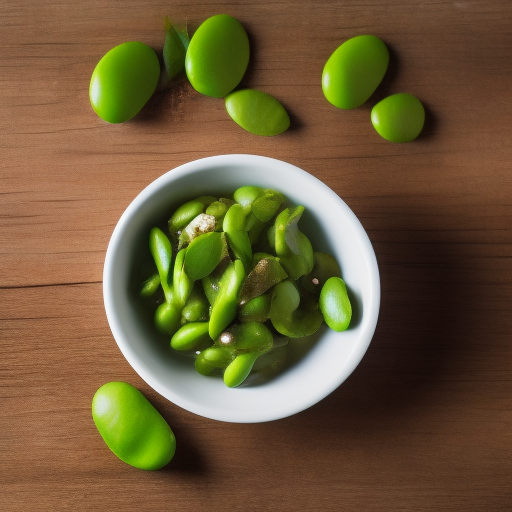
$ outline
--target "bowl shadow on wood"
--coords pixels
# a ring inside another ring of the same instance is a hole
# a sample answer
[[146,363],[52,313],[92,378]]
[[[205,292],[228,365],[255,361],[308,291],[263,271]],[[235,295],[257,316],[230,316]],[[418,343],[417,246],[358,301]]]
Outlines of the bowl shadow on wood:
[[[380,316],[375,335],[366,354],[357,369],[336,391],[319,403],[299,415],[300,419],[291,419],[283,421],[298,421],[311,430],[313,424],[323,425],[327,422],[334,428],[340,428],[340,435],[359,437],[375,434],[375,429],[382,431],[384,424],[391,432],[410,428],[410,419],[416,418],[423,405],[430,407],[438,400],[444,402],[443,394],[461,367],[460,355],[475,350],[469,313],[477,307],[477,293],[468,284],[471,278],[470,272],[464,265],[465,248],[449,239],[451,231],[432,228],[428,230],[414,222],[414,216],[403,215],[398,230],[396,223],[384,230],[387,236],[392,235],[390,242],[374,243],[381,273],[382,297]],[[425,208],[421,214],[436,215]]]

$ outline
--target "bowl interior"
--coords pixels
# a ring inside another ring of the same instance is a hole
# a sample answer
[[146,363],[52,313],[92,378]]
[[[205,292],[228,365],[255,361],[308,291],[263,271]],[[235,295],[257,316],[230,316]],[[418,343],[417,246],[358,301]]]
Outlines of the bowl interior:
[[[106,313],[114,337],[120,349],[133,368],[152,388],[177,405],[189,411],[212,419],[234,422],[257,422],[279,419],[306,409],[328,395],[347,378],[361,360],[372,338],[377,322],[380,297],[380,283],[374,251],[363,227],[348,206],[325,184],[299,168],[278,160],[250,155],[224,155],[194,161],[172,170],[157,179],[139,194],[122,215],[114,231],[106,254],[103,284]],[[354,312],[351,327],[343,333],[337,333],[324,326],[317,334],[306,339],[292,340],[292,363],[283,373],[265,383],[228,389],[219,378],[201,376],[194,371],[192,358],[173,352],[169,347],[169,340],[155,333],[152,322],[137,295],[149,257],[148,240],[149,230],[156,225],[164,225],[174,209],[185,201],[201,195],[231,194],[238,187],[251,184],[282,191],[291,203],[305,205],[305,212],[299,223],[300,229],[308,235],[315,250],[331,253],[340,264],[343,278],[348,287]]]

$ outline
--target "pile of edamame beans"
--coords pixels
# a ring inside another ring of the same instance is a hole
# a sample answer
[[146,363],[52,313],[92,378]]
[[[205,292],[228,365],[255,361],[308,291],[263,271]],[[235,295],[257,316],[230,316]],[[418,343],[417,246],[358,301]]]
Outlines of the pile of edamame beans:
[[[98,116],[111,123],[122,123],[134,117],[152,97],[158,86],[167,87],[184,69],[191,85],[197,92],[215,98],[224,98],[227,113],[239,126],[256,135],[273,136],[284,132],[290,127],[290,118],[284,106],[274,97],[263,91],[250,88],[237,89],[247,69],[250,55],[249,39],[241,23],[230,15],[218,14],[205,20],[190,39],[186,28],[173,25],[167,17],[163,54],[164,68],[161,73],[158,57],[153,49],[140,42],[123,43],[110,50],[98,63],[92,74],[89,91],[91,104]],[[322,89],[327,101],[341,109],[354,109],[367,102],[381,82],[388,68],[389,53],[384,41],[372,35],[360,35],[347,40],[334,51],[325,64],[322,75]],[[425,113],[422,103],[412,94],[398,93],[385,98],[372,108],[371,121],[376,131],[384,138],[393,142],[410,142],[419,135],[424,125]]]
[[304,206],[289,206],[283,193],[255,186],[244,186],[236,190],[231,197],[200,196],[179,206],[169,219],[167,234],[156,226],[149,232],[149,250],[155,265],[155,271],[141,286],[141,298],[154,298],[149,303],[156,306],[154,322],[157,329],[169,337],[171,348],[180,353],[195,355],[195,370],[204,376],[221,375],[227,387],[238,387],[250,376],[268,379],[282,369],[285,364],[289,340],[315,334],[324,321],[332,330],[343,331],[348,328],[352,314],[351,304],[339,265],[331,255],[315,251],[309,239],[299,228],[299,222],[304,210]]

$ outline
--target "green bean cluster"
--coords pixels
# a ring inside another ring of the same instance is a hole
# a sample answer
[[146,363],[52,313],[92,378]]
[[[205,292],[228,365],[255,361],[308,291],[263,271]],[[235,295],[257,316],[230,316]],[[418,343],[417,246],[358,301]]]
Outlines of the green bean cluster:
[[221,375],[227,387],[237,387],[250,375],[265,379],[272,377],[285,366],[290,339],[308,336],[315,333],[324,321],[334,331],[345,331],[349,326],[352,314],[350,299],[337,262],[330,254],[314,251],[310,240],[299,228],[299,221],[304,212],[304,206],[290,206],[281,192],[256,186],[244,186],[236,190],[231,197],[200,196],[179,206],[167,222],[167,232],[154,226],[149,233],[149,247],[156,269],[142,285],[140,295],[145,298],[156,297],[155,327],[170,338],[170,346],[177,352],[194,355],[196,372],[206,376]]

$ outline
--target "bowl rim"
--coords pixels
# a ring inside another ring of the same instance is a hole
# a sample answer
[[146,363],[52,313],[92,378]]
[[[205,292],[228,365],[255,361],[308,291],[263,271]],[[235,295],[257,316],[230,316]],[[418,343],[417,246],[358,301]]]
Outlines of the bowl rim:
[[[318,178],[306,171],[285,161],[265,156],[238,153],[209,156],[187,162],[169,170],[151,182],[138,193],[121,215],[111,235],[105,255],[102,284],[104,304],[107,320],[116,344],[127,361],[139,376],[155,391],[176,405],[192,413],[214,420],[236,423],[256,423],[278,420],[301,412],[316,404],[335,390],[349,377],[361,361],[371,342],[375,332],[379,315],[381,292],[379,271],[376,256],[370,240],[363,226],[355,214],[339,195]],[[293,403],[278,412],[239,415],[236,410],[229,414],[221,414],[197,404],[193,404],[172,391],[145,369],[129,344],[124,342],[123,335],[118,325],[110,280],[113,273],[114,260],[112,255],[120,238],[139,208],[163,186],[180,179],[187,175],[205,171],[208,167],[216,167],[235,164],[240,165],[258,163],[265,166],[286,168],[289,172],[301,174],[303,178],[314,181],[334,201],[345,210],[345,214],[351,218],[354,228],[357,232],[358,242],[363,246],[372,290],[370,303],[365,303],[369,316],[364,333],[359,336],[365,340],[357,344],[350,359],[351,363],[344,372],[329,381],[329,385],[324,387],[304,398],[299,406]]]

